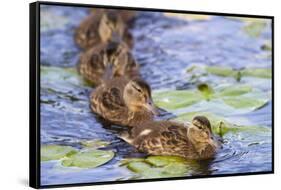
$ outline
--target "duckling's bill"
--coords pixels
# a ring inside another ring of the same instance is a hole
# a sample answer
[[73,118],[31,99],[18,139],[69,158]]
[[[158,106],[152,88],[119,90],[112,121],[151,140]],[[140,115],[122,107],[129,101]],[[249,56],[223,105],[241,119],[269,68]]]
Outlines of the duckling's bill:
[[147,110],[151,112],[155,115],[158,116],[160,113],[158,109],[155,105],[153,101],[151,100],[153,99],[149,99],[148,101],[144,106]]

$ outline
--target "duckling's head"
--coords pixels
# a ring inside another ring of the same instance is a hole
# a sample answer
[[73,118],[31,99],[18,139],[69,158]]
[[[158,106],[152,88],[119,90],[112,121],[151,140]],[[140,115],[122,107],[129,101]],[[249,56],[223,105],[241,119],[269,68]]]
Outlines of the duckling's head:
[[124,26],[122,22],[120,22],[120,16],[113,12],[109,12],[107,13],[102,15],[101,19],[100,20],[99,27],[98,31],[102,41],[105,42],[110,41],[108,40],[121,41],[121,36],[119,36],[123,33],[124,29]]
[[149,85],[144,81],[140,79],[134,79],[127,83],[124,89],[124,93],[123,95],[125,103],[128,107],[130,111],[136,112],[145,110],[151,112],[155,115],[159,114],[157,109],[153,102],[151,95],[151,90]]
[[116,66],[118,61],[118,59],[122,54],[124,47],[123,48],[124,44],[121,42],[113,41],[109,41],[106,46],[105,52],[104,52],[108,58],[107,62],[111,64]]
[[212,132],[210,121],[204,116],[197,116],[193,118],[192,123],[188,128],[188,135],[189,139],[194,143],[192,144],[210,145],[214,148],[217,148],[218,146],[218,145],[215,140],[214,136]]
[[129,70],[133,68],[133,67],[137,67],[136,62],[132,55],[128,49],[127,45],[123,42],[121,42],[111,41],[107,43],[106,49],[104,53],[107,57],[105,64],[109,64],[114,66],[116,74],[117,76],[121,76],[125,74],[127,70]]

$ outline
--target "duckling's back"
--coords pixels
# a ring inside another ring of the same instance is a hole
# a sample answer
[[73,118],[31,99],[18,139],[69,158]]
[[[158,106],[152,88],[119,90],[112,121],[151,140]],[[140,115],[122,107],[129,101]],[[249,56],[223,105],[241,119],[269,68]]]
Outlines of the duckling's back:
[[100,85],[91,93],[90,100],[91,107],[92,111],[96,113],[104,118],[117,124],[121,123],[124,124],[128,124],[128,117],[129,119],[128,110],[123,99],[123,90],[128,81],[129,80],[124,77],[120,77],[113,80],[109,80],[104,82],[106,83]]

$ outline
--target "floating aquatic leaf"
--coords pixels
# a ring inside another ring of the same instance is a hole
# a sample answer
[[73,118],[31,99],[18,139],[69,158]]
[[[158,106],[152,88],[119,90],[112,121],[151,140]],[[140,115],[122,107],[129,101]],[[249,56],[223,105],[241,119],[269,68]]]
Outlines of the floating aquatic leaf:
[[148,164],[144,162],[140,161],[131,161],[133,162],[129,162],[127,166],[128,168],[129,169],[134,172],[139,173],[143,172],[147,170],[150,170],[151,166]]
[[104,164],[111,160],[114,156],[114,152],[113,151],[109,151],[92,149],[86,151],[80,152],[76,154],[71,155],[67,157],[62,160],[62,165],[66,167],[71,167],[90,168],[94,168]]
[[186,160],[184,158],[176,156],[149,156],[149,157],[145,159],[145,163],[146,162],[154,166],[159,167],[165,166],[170,164],[177,163],[184,163],[182,164],[186,163]]
[[[83,95],[84,92],[82,91],[83,87],[88,87],[88,85],[77,72],[75,68],[62,68],[51,66],[40,66],[40,75],[41,92],[49,95],[54,95],[59,98],[68,99],[74,102],[75,101],[86,101],[86,97],[84,96]],[[52,99],[45,100],[41,98],[44,102],[57,101],[53,96]],[[67,105],[70,109],[72,106],[72,104],[68,105]],[[80,112],[82,110],[76,110]],[[58,102],[62,103],[61,100]]]
[[[272,70],[269,68],[247,68],[239,70],[235,70],[230,67],[209,66],[205,68],[208,73],[212,74],[225,77],[229,77],[240,78],[244,76],[258,77],[263,78],[271,78],[272,76]],[[238,76],[241,75],[240,77]]]
[[193,104],[199,102],[203,98],[200,94],[195,92],[196,91],[176,90],[172,90],[168,91],[154,91],[153,94],[153,98],[156,105],[160,107],[168,110],[172,110],[185,107]]
[[120,166],[128,165],[130,162],[144,162],[145,160],[145,158],[127,158],[129,159],[124,159],[120,161]]
[[83,145],[84,147],[91,148],[100,148],[105,147],[111,143],[105,141],[99,140],[86,140],[88,141],[84,141],[80,142],[82,146]]
[[58,160],[66,156],[71,155],[77,153],[77,150],[72,147],[68,146],[52,145],[44,145],[42,146],[41,147],[41,161]]
[[136,173],[140,175],[140,177],[145,178],[156,178],[184,176],[199,166],[197,162],[195,161],[190,161],[186,160],[183,158],[175,156],[150,156],[145,159],[141,160],[133,160],[127,163],[127,168]]
[[208,66],[204,69],[206,69],[206,71],[212,74],[225,77],[235,77],[237,75],[237,71],[235,71],[230,67],[213,66]]
[[207,84],[205,83],[198,86],[199,91],[193,90],[178,90],[155,92],[153,95],[156,105],[160,107],[177,113],[183,111],[180,109],[185,109],[189,108],[198,111],[211,111],[218,114],[224,113],[231,114],[239,114],[248,112],[257,109],[261,107],[268,102],[270,98],[266,93],[256,89],[255,90],[249,85],[234,84],[213,89]]
[[256,22],[251,22],[246,25],[243,29],[250,37],[259,37],[266,26],[266,22],[262,21],[254,21]]
[[268,68],[247,68],[241,71],[243,76],[250,76],[254,77],[267,78],[272,78],[272,69]]
[[244,97],[232,97],[230,98],[223,98],[224,102],[229,105],[233,107],[238,109],[245,108],[252,110],[258,109],[259,108],[266,104],[268,101],[268,99],[257,99],[253,97],[252,98]]
[[60,84],[62,83],[76,85],[78,86],[85,85],[85,83],[82,78],[78,73],[76,69],[72,67],[70,68],[64,68],[52,66],[40,66],[40,68],[41,78],[42,82],[54,83],[58,83]]
[[218,94],[220,97],[227,96],[238,96],[243,94],[248,93],[252,91],[252,87],[248,85],[230,85],[228,86],[223,88],[219,90]]

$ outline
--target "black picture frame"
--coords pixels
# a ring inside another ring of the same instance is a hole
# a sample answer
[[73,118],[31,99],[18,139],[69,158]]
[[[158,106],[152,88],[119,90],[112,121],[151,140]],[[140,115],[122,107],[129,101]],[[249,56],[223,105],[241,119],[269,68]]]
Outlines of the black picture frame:
[[[195,11],[162,9],[150,8],[114,6],[95,5],[87,4],[71,3],[51,2],[39,1],[29,4],[29,16],[30,14],[29,22],[29,40],[30,52],[29,56],[30,62],[30,70],[29,83],[30,87],[29,98],[29,106],[30,110],[29,115],[29,121],[30,125],[29,130],[29,185],[34,188],[45,188],[64,187],[81,186],[94,185],[115,184],[126,183],[145,182],[158,181],[177,180],[201,178],[225,177],[232,176],[258,175],[261,174],[274,174],[274,16],[256,15],[241,14],[229,13],[207,12]],[[146,179],[132,180],[120,181],[83,183],[73,184],[45,185],[41,185],[40,180],[40,5],[55,5],[64,6],[81,7],[100,8],[121,9],[145,11],[169,12],[174,13],[194,13],[204,15],[231,16],[272,19],[272,95],[272,160],[272,167],[271,171],[228,174],[210,175],[199,176],[178,177],[168,178]]]

